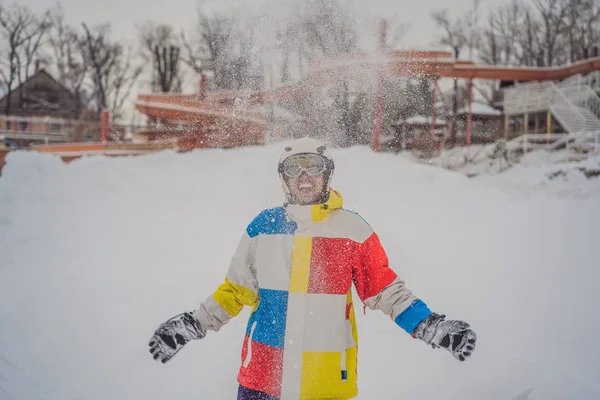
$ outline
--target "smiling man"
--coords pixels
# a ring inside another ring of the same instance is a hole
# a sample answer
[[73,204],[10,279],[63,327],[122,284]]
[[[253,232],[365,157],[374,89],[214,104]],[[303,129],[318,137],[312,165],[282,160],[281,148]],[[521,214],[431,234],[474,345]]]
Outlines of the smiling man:
[[161,325],[150,340],[150,352],[156,360],[167,363],[188,341],[205,338],[207,331],[217,331],[246,306],[253,307],[246,330],[238,379],[238,400],[350,399],[358,395],[357,376],[357,356],[358,336],[354,315],[353,284],[361,301],[371,309],[382,311],[407,333],[435,348],[444,348],[460,361],[464,361],[475,349],[476,335],[464,321],[445,320],[445,315],[433,314],[424,302],[415,296],[389,266],[387,256],[371,226],[355,213],[344,209],[341,194],[329,187],[334,170],[334,162],[325,145],[311,138],[302,138],[287,146],[280,157],[278,169],[286,199],[285,206],[264,210],[247,226],[231,262],[224,283],[195,310],[172,318]]

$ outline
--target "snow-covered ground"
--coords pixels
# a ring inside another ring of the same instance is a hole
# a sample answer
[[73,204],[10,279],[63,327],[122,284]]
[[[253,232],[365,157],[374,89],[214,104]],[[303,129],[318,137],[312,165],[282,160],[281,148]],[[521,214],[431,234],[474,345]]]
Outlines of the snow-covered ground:
[[457,147],[443,152],[440,156],[427,160],[419,160],[409,152],[403,152],[398,155],[409,160],[454,171],[500,187],[509,187],[517,189],[526,194],[531,193],[543,192],[564,197],[594,197],[600,195],[600,187],[598,180],[600,173],[600,154],[585,155],[565,150],[551,152],[540,150],[528,153],[524,156],[512,161],[510,165],[505,160],[493,160],[491,156],[494,145],[474,145],[469,148]]
[[[64,164],[51,155],[12,153],[0,179],[0,399],[234,399],[247,310],[218,333],[189,345],[166,366],[153,361],[146,345],[157,324],[173,315],[195,307],[223,280],[230,258],[245,225],[263,208],[280,204],[283,198],[275,170],[280,143],[265,147],[233,150],[200,150],[178,155],[168,151],[136,158],[91,157]],[[480,340],[472,359],[460,364],[448,354],[412,339],[383,315],[357,307],[360,342],[359,365],[360,399],[589,400],[600,398],[600,313],[597,306],[600,277],[600,178],[551,180],[562,188],[557,192],[531,182],[532,176],[544,176],[546,167],[521,165],[501,175],[472,178],[389,154],[375,154],[364,147],[334,151],[337,163],[333,185],[345,196],[345,207],[358,211],[378,231],[393,267],[435,311],[470,321]],[[599,159],[590,159],[591,169]]]

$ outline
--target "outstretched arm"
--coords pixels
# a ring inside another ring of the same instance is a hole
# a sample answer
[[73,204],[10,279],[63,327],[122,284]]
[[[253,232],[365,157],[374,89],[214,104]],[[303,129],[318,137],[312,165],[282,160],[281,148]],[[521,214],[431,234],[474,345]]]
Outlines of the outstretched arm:
[[353,278],[357,292],[364,304],[370,308],[379,310],[392,318],[395,323],[411,335],[434,347],[442,347],[448,350],[460,361],[464,361],[475,349],[476,336],[468,324],[462,321],[446,321],[445,316],[433,313],[423,301],[418,298],[407,288],[405,284],[389,266],[387,256],[376,234],[372,233],[370,237],[359,245],[354,265]]
[[253,306],[258,300],[258,287],[253,266],[253,241],[245,231],[240,241],[230,264],[224,283],[195,310],[178,315],[161,324],[149,341],[150,352],[156,360],[166,363],[189,341],[204,338],[208,330],[217,331],[232,318],[240,313],[244,305]]
[[357,293],[365,305],[374,310],[379,310],[393,319],[396,324],[412,335],[417,325],[432,313],[424,302],[417,298],[407,287],[404,281],[389,267],[388,258],[376,234],[372,233],[370,237],[359,245],[354,265],[353,278]]
[[230,266],[224,281],[213,294],[208,297],[193,314],[203,327],[208,330],[217,331],[232,318],[236,316],[240,313],[244,306],[254,306],[258,298],[258,286],[253,265],[253,239],[245,232],[239,243],[236,251],[231,261]]

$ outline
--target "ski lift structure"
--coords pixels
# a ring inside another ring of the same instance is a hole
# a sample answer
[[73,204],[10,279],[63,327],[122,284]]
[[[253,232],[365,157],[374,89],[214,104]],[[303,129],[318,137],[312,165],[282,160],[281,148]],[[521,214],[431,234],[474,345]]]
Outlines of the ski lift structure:
[[444,51],[399,51],[388,48],[386,44],[387,34],[387,22],[383,19],[379,26],[379,37],[377,50],[373,53],[359,53],[326,58],[313,64],[304,78],[297,83],[263,91],[232,91],[206,92],[206,78],[202,77],[200,93],[196,95],[164,94],[146,94],[138,96],[136,107],[140,112],[151,117],[183,121],[199,124],[215,124],[214,114],[219,112],[222,118],[234,119],[249,125],[256,124],[267,126],[269,122],[264,116],[238,110],[236,114],[232,107],[236,99],[243,99],[247,105],[260,104],[271,104],[318,90],[325,85],[343,81],[372,77],[375,71],[376,80],[375,113],[373,123],[372,146],[375,151],[380,151],[383,114],[383,82],[385,78],[401,76],[412,77],[419,76],[431,79],[433,105],[431,119],[431,133],[434,134],[438,109],[437,105],[438,99],[442,99],[444,117],[449,120],[449,108],[439,89],[439,82],[441,78],[467,79],[467,89],[459,103],[459,107],[468,109],[466,120],[466,146],[471,145],[472,123],[473,83],[474,79],[509,81],[534,81],[559,80],[577,74],[600,70],[600,57],[593,58],[562,67],[533,68],[529,67],[502,67],[478,65],[470,61],[453,59],[452,53]]
[[[134,107],[151,120],[167,121],[172,133],[179,127],[181,135],[194,136],[190,147],[232,147],[264,143],[266,131],[270,129],[273,121],[267,114],[255,111],[257,105],[269,105],[317,91],[326,86],[337,82],[376,78],[376,103],[372,134],[372,149],[380,152],[383,115],[383,80],[390,77],[424,77],[431,79],[434,103],[438,98],[439,80],[443,78],[464,79],[468,81],[462,104],[467,109],[466,128],[466,146],[471,145],[473,89],[474,79],[510,82],[561,80],[573,75],[600,71],[600,57],[591,58],[562,67],[500,67],[475,64],[471,61],[455,59],[449,51],[402,51],[390,49],[386,44],[387,34],[387,22],[383,19],[379,26],[379,37],[377,51],[369,53],[358,53],[326,58],[313,63],[304,77],[298,82],[267,90],[207,91],[207,78],[202,76],[198,90],[195,94],[167,93],[138,94]],[[93,146],[95,152],[106,153],[114,143],[107,142],[110,129],[107,116],[102,115],[102,142],[82,145],[74,143],[58,145],[40,146],[36,150],[47,152],[58,152],[66,145],[72,153],[79,145],[83,154]],[[119,154],[129,148],[135,153],[165,148],[177,148],[172,143],[119,143]],[[434,134],[437,109],[435,102],[431,119],[431,133]],[[444,113],[448,115],[448,105],[443,102]]]

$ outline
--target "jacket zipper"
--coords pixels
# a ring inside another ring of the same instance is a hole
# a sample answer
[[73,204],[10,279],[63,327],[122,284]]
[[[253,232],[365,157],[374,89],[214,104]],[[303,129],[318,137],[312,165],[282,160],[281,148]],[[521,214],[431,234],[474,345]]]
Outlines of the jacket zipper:
[[348,378],[347,375],[347,367],[346,358],[347,348],[346,350],[342,350],[341,355],[341,380],[344,382],[346,382]]
[[257,321],[254,321],[251,327],[250,333],[248,339],[247,348],[247,352],[246,357],[242,364],[244,368],[247,368],[250,362],[252,355],[252,338],[256,327]]

